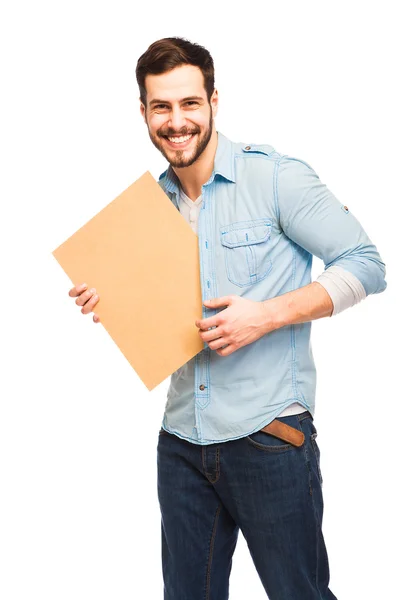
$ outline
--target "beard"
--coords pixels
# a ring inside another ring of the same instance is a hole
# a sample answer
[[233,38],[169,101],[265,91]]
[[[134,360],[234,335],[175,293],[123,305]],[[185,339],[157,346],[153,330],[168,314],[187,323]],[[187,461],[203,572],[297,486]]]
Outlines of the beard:
[[[155,147],[157,148],[170,164],[172,167],[179,168],[189,167],[201,156],[208,144],[211,138],[212,134],[213,119],[211,109],[208,127],[201,136],[198,126],[191,129],[186,128],[182,128],[179,132],[171,130],[170,128],[164,129],[160,129],[154,134],[151,133],[149,127],[148,128],[150,138]],[[172,137],[175,135],[187,135],[190,134],[197,134],[197,141],[195,146],[192,151],[182,150],[166,149],[163,144],[162,139],[167,136]],[[185,151],[187,155],[185,157]]]

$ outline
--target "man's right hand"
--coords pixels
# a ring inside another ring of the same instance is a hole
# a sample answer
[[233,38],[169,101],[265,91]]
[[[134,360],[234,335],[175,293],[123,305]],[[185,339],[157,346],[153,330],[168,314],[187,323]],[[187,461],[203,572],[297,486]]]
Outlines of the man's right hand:
[[[87,290],[87,284],[83,283],[74,287],[69,290],[69,296],[76,298],[75,302],[77,305],[82,307],[81,310],[82,314],[87,314],[93,311],[94,306],[96,305],[99,300],[99,296],[94,288]],[[95,314],[93,316],[93,321],[96,323],[100,322],[100,318]]]

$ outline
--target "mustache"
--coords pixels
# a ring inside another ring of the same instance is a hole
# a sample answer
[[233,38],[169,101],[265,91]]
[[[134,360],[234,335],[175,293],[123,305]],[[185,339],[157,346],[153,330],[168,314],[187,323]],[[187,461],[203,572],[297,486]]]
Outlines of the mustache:
[[200,133],[198,129],[192,130],[186,129],[188,128],[183,128],[177,132],[169,128],[165,130],[158,130],[157,133],[159,136],[166,137],[172,137],[180,135],[186,136],[185,135]]

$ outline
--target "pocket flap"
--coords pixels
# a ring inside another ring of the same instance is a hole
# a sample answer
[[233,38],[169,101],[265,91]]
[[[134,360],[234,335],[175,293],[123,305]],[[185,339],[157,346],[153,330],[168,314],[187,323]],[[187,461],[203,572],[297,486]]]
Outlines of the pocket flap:
[[261,220],[256,222],[252,221],[249,222],[235,223],[220,229],[222,245],[232,248],[235,247],[256,244],[269,240],[271,229],[271,222],[266,220]]

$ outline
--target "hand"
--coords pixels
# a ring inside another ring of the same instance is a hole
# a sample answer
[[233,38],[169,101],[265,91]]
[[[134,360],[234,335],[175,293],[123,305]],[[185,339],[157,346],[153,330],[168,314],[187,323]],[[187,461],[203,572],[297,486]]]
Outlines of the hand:
[[[212,317],[195,321],[196,326],[199,327],[199,334],[203,341],[207,342],[209,347],[221,356],[228,356],[240,348],[253,342],[274,329],[272,315],[267,313],[265,303],[249,300],[235,295],[231,295],[211,300],[204,301],[204,305],[209,308],[228,307]],[[207,330],[211,327],[217,327],[211,330]]]
[[[87,314],[92,311],[95,306],[99,300],[99,296],[94,288],[87,289],[88,285],[84,283],[74,287],[69,290],[69,297],[76,297],[75,303],[79,306],[82,306],[81,310],[82,314]],[[100,322],[100,318],[95,314],[93,316],[93,321],[96,323]]]

